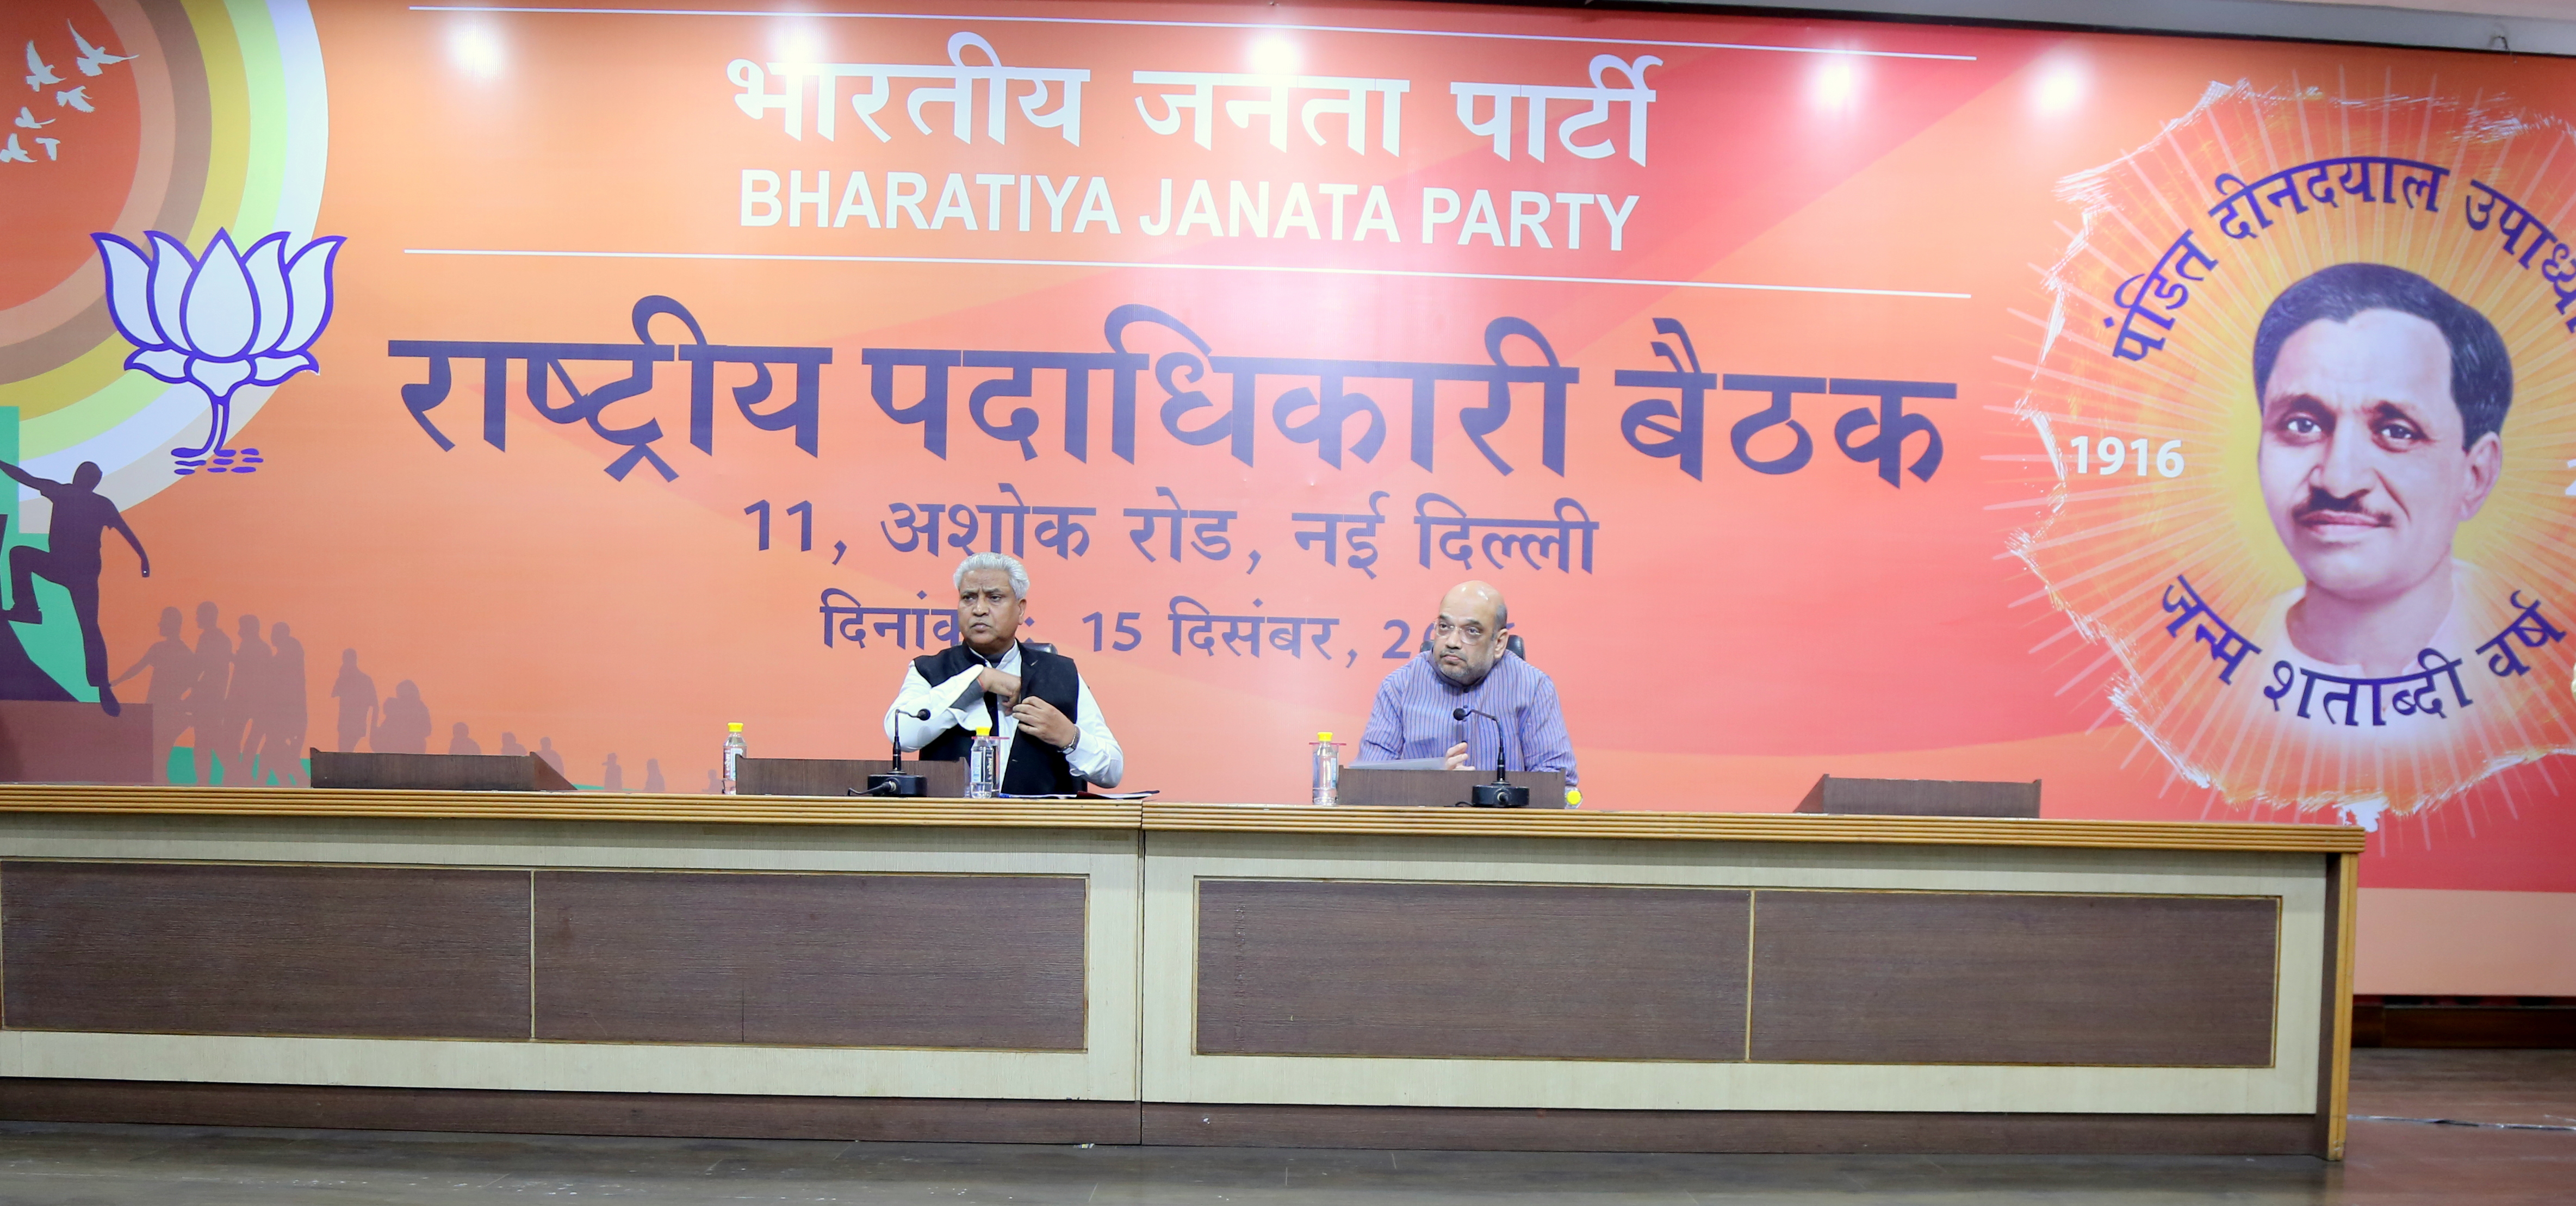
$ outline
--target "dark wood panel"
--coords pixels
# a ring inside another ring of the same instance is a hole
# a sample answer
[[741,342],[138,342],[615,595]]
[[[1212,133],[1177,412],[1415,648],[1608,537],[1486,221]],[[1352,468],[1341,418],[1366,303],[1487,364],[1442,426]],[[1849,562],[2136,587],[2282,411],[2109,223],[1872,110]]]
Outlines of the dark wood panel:
[[1416,1107],[1145,1104],[1141,1132],[1144,1144],[1306,1148],[1753,1153],[2239,1155],[2318,1154],[2307,1115],[2194,1115],[1739,1111],[1558,1110]]
[[2560,1005],[2536,1007],[2446,1006],[2381,1006],[2380,1046],[2396,1048],[2509,1049],[2576,1049],[2576,1008]]
[[0,1078],[0,1121],[872,1141],[1145,1144],[1191,1146],[1548,1151],[2202,1155],[2314,1154],[2307,1116],[1633,1111],[1173,1104],[1122,1102],[647,1094],[227,1084]]
[[1060,1050],[1083,1049],[1086,881],[1072,876],[544,872],[537,873],[536,1032],[540,1039]]
[[529,1036],[529,878],[526,872],[408,868],[11,861],[0,865],[0,982],[5,982],[5,1024],[11,1029],[519,1039]]
[[652,1094],[191,1083],[0,1078],[0,1121],[27,1121],[724,1138],[1059,1144],[1133,1144],[1139,1141],[1138,1104],[1132,1101],[1089,1101]]
[[1736,1060],[1743,1054],[1747,898],[1745,891],[1627,887],[1211,880],[1199,884],[1196,1049],[1202,1053],[1592,1059]]
[[2271,1062],[2278,910],[2273,898],[1762,890],[1755,901],[1751,1053],[1756,1061],[1979,1064],[1994,1063],[2179,1066],[2265,1066]]

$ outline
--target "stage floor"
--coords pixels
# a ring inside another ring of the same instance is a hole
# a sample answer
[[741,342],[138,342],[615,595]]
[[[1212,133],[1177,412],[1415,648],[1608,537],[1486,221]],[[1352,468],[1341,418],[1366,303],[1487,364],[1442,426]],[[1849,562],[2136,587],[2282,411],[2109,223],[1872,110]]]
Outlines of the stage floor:
[[1698,1205],[1735,1202],[2119,1204],[2123,1206],[2224,1199],[2232,1205],[2443,1202],[2446,1206],[2565,1205],[2576,1183],[2576,1051],[2356,1051],[2349,1158],[2341,1167],[2306,1157],[2207,1158],[1610,1155],[671,1140],[52,1124],[0,1124],[0,1204],[157,1203],[179,1206],[294,1206],[351,1203],[458,1206],[576,1197],[626,1203],[1228,1203],[1234,1206],[1318,1202],[1429,1206],[1504,1201]]

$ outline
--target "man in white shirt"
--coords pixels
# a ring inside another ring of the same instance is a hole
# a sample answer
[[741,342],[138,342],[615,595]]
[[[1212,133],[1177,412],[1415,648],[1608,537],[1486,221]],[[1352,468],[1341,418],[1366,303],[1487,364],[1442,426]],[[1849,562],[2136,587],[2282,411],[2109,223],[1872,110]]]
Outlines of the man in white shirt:
[[928,761],[963,760],[978,728],[1002,738],[1001,791],[1029,795],[1080,792],[1086,784],[1115,788],[1123,776],[1123,753],[1074,663],[1046,646],[1017,640],[1030,584],[1024,564],[1009,555],[986,551],[965,557],[953,575],[959,598],[957,625],[962,644],[913,660],[885,720],[886,736]]

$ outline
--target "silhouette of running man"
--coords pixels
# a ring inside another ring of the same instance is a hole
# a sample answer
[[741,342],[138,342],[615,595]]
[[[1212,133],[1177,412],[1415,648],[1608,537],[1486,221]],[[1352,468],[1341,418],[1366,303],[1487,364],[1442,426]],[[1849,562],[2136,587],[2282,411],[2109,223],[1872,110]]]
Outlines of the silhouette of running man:
[[10,550],[11,603],[0,619],[31,624],[41,621],[41,608],[32,591],[32,577],[40,575],[68,589],[83,640],[87,680],[98,689],[100,706],[111,717],[122,712],[109,680],[107,650],[98,619],[103,531],[113,527],[136,551],[143,578],[150,575],[148,554],[116,506],[95,489],[104,476],[96,462],[82,462],[69,484],[33,476],[18,465],[0,460],[0,472],[43,495],[53,504],[46,550],[23,545]]

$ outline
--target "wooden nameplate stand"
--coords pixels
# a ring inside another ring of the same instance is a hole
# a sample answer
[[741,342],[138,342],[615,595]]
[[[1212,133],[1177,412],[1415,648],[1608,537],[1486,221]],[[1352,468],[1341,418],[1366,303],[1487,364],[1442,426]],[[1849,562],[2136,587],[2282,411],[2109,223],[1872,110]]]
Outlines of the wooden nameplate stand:
[[1999,818],[2039,818],[2042,781],[1999,782],[1838,778],[1825,774],[1793,810],[1800,813]]
[[332,752],[309,748],[311,787],[329,788],[477,791],[573,791],[575,786],[538,755],[484,755]]
[[108,717],[97,704],[54,700],[0,700],[0,782],[159,784],[166,779],[165,767],[154,766],[153,707],[147,702],[126,702],[119,716]]
[[[870,775],[889,773],[895,768],[890,760],[862,759],[743,758],[735,763],[738,795],[845,797],[852,788],[865,793]],[[922,776],[927,782],[928,798],[963,798],[965,762],[958,760],[926,762],[907,757],[902,764],[903,772]]]
[[[1370,806],[1453,807],[1468,801],[1474,785],[1493,781],[1491,770],[1371,769],[1345,767],[1340,773],[1337,796],[1340,806]],[[1529,789],[1531,809],[1563,809],[1565,786],[1563,772],[1520,771],[1507,773],[1507,782]]]

